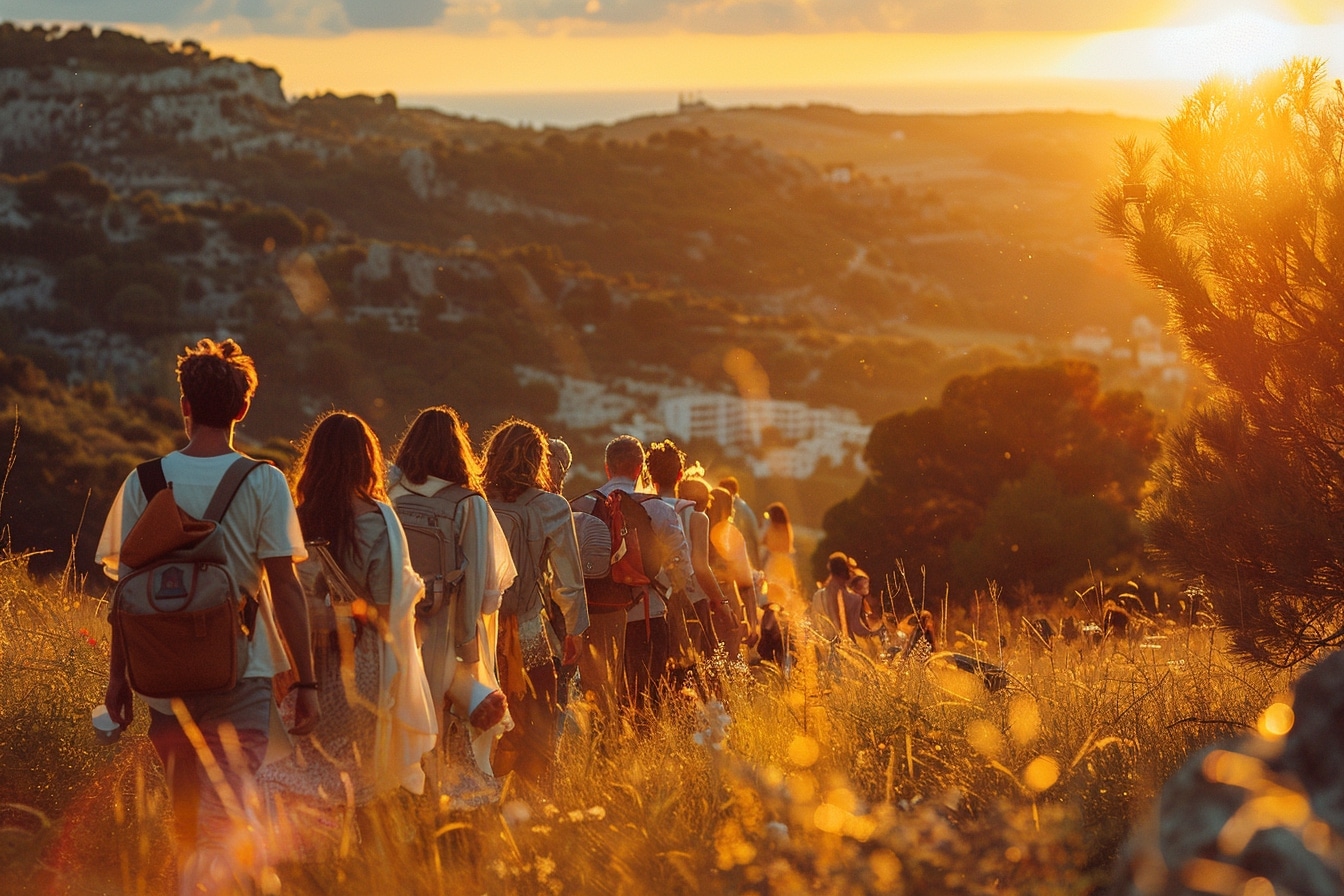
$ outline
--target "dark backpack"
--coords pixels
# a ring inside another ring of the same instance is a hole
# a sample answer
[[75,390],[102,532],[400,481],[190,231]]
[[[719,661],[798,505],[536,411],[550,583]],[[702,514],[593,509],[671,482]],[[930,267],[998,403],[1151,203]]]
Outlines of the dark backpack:
[[[605,572],[595,577],[584,576],[589,610],[606,611],[627,610],[636,603],[644,588],[652,587],[666,560],[664,549],[654,530],[644,502],[658,499],[653,495],[632,495],[619,489],[606,496],[595,490],[574,500],[573,505],[577,511],[580,502],[592,501],[591,513],[603,525],[610,541],[610,565]],[[586,554],[591,550],[580,543],[580,551]]]
[[[128,678],[133,689],[144,696],[166,698],[227,691],[235,687],[246,666],[258,605],[255,595],[241,593],[228,566],[222,535],[217,528],[247,475],[267,462],[241,456],[227,469],[212,497],[203,520],[213,524],[198,542],[152,559],[119,580],[113,595],[110,621],[125,652]],[[172,491],[163,474],[161,458],[137,466],[137,474],[148,503],[162,490]]]
[[501,595],[500,615],[526,619],[536,614],[544,605],[542,565],[544,561],[545,533],[541,511],[535,501],[547,492],[532,488],[523,491],[514,502],[492,499],[489,503],[508,541],[516,570],[514,582]]
[[410,494],[400,496],[391,502],[404,530],[412,567],[425,582],[425,595],[416,608],[417,618],[426,619],[439,613],[454,594],[462,576],[461,533],[457,531],[456,516],[461,502],[472,495],[479,493],[458,485],[449,485],[430,496]]

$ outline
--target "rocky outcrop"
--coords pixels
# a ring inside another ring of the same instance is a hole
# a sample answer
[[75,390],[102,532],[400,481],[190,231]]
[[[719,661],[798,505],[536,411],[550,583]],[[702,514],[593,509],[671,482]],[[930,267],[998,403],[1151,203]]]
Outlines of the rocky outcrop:
[[1344,652],[1336,652],[1315,665],[1298,683],[1291,709],[1281,705],[1268,709],[1257,733],[1194,754],[1167,782],[1148,822],[1136,833],[1119,862],[1110,896],[1195,896],[1208,893],[1274,893],[1301,896],[1337,896],[1344,891],[1344,748],[1338,736],[1344,728]]
[[168,67],[145,73],[123,73],[81,69],[76,66],[44,68],[0,67],[0,152],[68,147],[84,155],[112,151],[130,138],[145,135],[171,135],[181,142],[236,141],[266,131],[267,112],[283,112],[288,106],[277,71],[229,59],[218,59],[198,64]]

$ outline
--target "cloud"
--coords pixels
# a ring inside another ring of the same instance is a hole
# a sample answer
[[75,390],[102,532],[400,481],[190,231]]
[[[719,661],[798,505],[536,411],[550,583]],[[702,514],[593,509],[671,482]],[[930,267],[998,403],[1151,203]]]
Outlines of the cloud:
[[[183,36],[200,36],[217,33],[317,34],[347,32],[351,26],[341,0],[8,0],[0,4],[0,12],[6,19],[46,22],[79,22],[93,24],[129,23],[158,25],[181,32]],[[387,3],[398,8],[401,3]]]
[[587,22],[619,27],[655,26],[701,33],[749,33],[878,31],[919,33],[1098,31],[1137,27],[1161,19],[1174,6],[1174,0],[1113,0],[1107,3],[1081,3],[1073,0],[797,0],[458,0],[450,4],[444,23],[455,30],[474,30],[502,20],[527,28],[546,30],[565,23]]
[[0,9],[6,17],[24,20],[154,23],[174,28],[200,29],[202,33],[232,32],[321,34],[357,29],[439,27],[465,34],[505,27],[541,32],[559,29],[661,31],[740,34],[845,32],[850,31],[960,33],[983,31],[1102,31],[1136,27],[1162,20],[1178,5],[1175,0],[1111,0],[1104,4],[1073,0],[764,0],[7,0]]
[[435,23],[443,16],[445,9],[445,0],[340,0],[350,25],[356,28],[397,28],[430,26]]

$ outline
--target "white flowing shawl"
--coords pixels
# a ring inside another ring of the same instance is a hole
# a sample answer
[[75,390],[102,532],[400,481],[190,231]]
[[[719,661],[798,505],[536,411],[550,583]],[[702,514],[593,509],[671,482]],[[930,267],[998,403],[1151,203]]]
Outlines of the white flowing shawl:
[[[456,653],[456,614],[447,608],[428,621],[423,633],[422,655],[440,731],[444,729],[445,696],[451,702],[456,715],[465,720],[484,696],[499,688],[496,656],[500,597],[517,575],[505,534],[485,499],[475,495],[460,502],[455,523],[462,544],[463,574],[457,599],[465,611],[476,615],[477,662],[460,661]],[[515,724],[507,712],[499,724],[485,731],[471,730],[472,751],[478,767],[484,774],[493,774],[489,758],[494,741]],[[431,476],[421,485],[401,479],[395,467],[390,474],[389,494],[393,497],[409,493],[431,496],[450,484]]]
[[374,748],[374,772],[376,785],[380,791],[392,791],[399,786],[419,795],[424,790],[425,776],[421,763],[423,756],[434,748],[440,728],[434,708],[435,704],[416,640],[414,608],[424,591],[422,579],[412,568],[403,528],[391,506],[379,501],[378,506],[387,524],[392,558],[392,583],[389,627],[383,642],[378,718]]

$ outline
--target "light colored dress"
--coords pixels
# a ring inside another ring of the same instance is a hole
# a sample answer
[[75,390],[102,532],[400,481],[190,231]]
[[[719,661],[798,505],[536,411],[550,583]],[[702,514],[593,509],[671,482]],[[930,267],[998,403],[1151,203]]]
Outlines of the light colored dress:
[[[299,568],[313,620],[321,718],[315,732],[294,739],[291,755],[262,767],[256,780],[272,811],[281,848],[293,859],[315,859],[337,846],[349,828],[353,808],[400,787],[421,794],[426,782],[420,759],[434,747],[438,728],[426,676],[415,641],[414,606],[423,593],[423,583],[411,568],[401,525],[388,505],[379,504],[376,509],[356,516],[354,543],[337,559],[321,547]],[[388,617],[375,623],[357,621],[352,611],[355,600],[388,607]],[[281,704],[281,715],[287,727],[293,724],[295,696],[292,691]]]
[[[496,655],[499,632],[500,597],[517,575],[506,538],[485,498],[473,495],[457,504],[455,522],[461,541],[463,574],[457,600],[462,602],[463,613],[444,612],[434,616],[422,630],[422,658],[442,736],[429,761],[432,791],[448,798],[448,809],[464,810],[497,801],[502,785],[494,776],[489,756],[497,739],[514,725],[508,712],[497,725],[481,732],[466,721],[483,696],[499,689]],[[389,497],[393,500],[407,493],[430,497],[452,484],[432,476],[419,485],[403,479],[395,466],[389,473]],[[459,643],[455,631],[450,631],[461,615],[474,620],[478,662],[461,661],[452,645]]]

